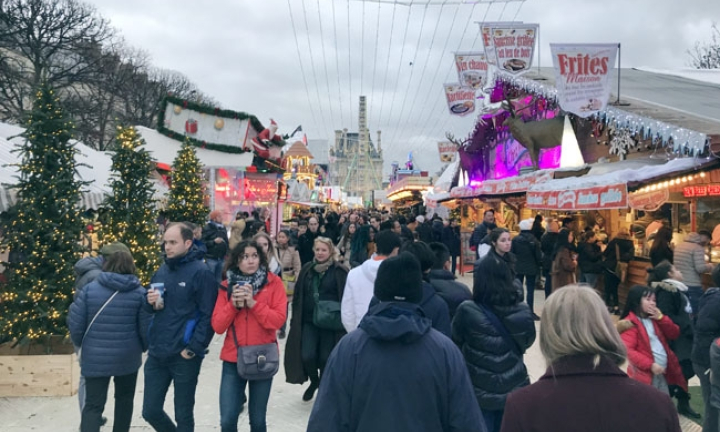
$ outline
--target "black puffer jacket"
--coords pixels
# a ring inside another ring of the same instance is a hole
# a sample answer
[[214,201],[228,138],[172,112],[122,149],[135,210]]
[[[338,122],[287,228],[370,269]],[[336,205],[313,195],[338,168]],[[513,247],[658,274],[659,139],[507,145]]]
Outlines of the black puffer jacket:
[[699,303],[699,309],[697,313],[697,320],[695,326],[695,332],[691,360],[695,363],[703,367],[710,368],[710,346],[715,338],[720,337],[720,288],[710,288],[702,296]]
[[472,294],[469,288],[462,283],[457,281],[455,276],[452,272],[442,269],[432,269],[426,276],[426,280],[432,285],[436,292],[447,304],[451,319],[455,314],[456,310],[461,303],[472,298]]
[[603,254],[600,247],[595,243],[582,242],[578,246],[578,265],[581,271],[581,272],[591,274],[598,274],[602,272],[603,268]]
[[542,262],[542,257],[540,243],[530,230],[524,230],[512,240],[512,252],[516,258],[516,265],[515,269],[517,274],[522,275],[536,275],[540,273]]
[[542,264],[543,270],[550,271],[552,267],[553,259],[553,254],[557,241],[559,233],[555,232],[546,232],[542,237],[541,242],[542,260]]
[[452,337],[463,353],[480,408],[484,410],[504,410],[507,395],[516,389],[529,385],[530,381],[522,355],[535,341],[536,331],[532,315],[527,304],[521,303],[511,306],[502,306],[492,307],[493,311],[507,330],[522,353],[518,355],[515,350],[490,321],[481,307],[473,301],[466,301],[459,306],[452,324]]
[[[680,336],[674,340],[668,342],[671,349],[676,355],[679,361],[687,360],[691,358],[693,342],[693,329],[690,316],[686,310],[689,301],[686,296],[687,288],[681,283],[671,280],[664,280],[666,281],[652,283],[652,287],[656,290],[656,305],[661,312],[669,317],[680,329]],[[684,287],[685,292],[680,291],[679,286]]]

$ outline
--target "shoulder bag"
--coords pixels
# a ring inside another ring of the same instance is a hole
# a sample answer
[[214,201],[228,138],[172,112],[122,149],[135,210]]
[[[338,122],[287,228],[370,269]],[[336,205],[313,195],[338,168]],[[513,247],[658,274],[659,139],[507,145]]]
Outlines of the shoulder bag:
[[77,353],[78,360],[80,363],[82,352],[82,347],[84,340],[93,324],[97,318],[104,309],[118,293],[116,290],[105,302],[94,316],[86,329],[85,333],[84,333],[82,341]]
[[313,294],[315,302],[315,307],[313,313],[313,324],[317,327],[326,330],[339,331],[344,330],[341,319],[341,306],[340,302],[331,300],[319,300],[318,284],[313,281]]
[[239,346],[236,333],[234,322],[231,327],[235,344],[237,349],[237,370],[240,377],[248,381],[265,380],[272,378],[279,371],[279,349],[277,343],[272,343],[259,345]]
[[615,271],[616,276],[620,279],[620,282],[625,282],[627,278],[628,268],[628,263],[622,262],[620,258],[620,253],[619,246],[616,242],[615,247],[616,260],[617,260]]
[[516,342],[509,333],[506,328],[499,319],[490,308],[480,303],[476,303],[485,313],[490,322],[509,346],[513,352],[521,357],[523,355],[522,351]]

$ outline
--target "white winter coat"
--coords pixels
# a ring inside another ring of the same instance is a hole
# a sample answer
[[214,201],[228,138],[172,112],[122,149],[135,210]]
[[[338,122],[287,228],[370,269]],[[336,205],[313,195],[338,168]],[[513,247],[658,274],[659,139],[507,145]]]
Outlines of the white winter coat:
[[360,266],[352,269],[348,274],[341,305],[341,317],[343,325],[348,333],[356,329],[369,308],[369,304],[373,296],[375,279],[382,260],[376,260],[374,256],[367,260]]

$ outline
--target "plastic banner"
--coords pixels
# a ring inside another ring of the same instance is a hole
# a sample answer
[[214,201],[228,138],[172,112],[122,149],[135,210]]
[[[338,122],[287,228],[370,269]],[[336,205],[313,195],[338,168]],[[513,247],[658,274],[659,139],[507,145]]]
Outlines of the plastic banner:
[[495,53],[495,49],[491,35],[493,27],[505,27],[522,24],[522,21],[506,21],[502,22],[479,22],[480,29],[487,61],[489,65],[497,65],[497,58]]
[[634,193],[628,196],[628,203],[630,208],[638,210],[649,211],[657,211],[669,198],[669,192],[667,188],[663,188],[655,191]]
[[482,88],[486,85],[487,81],[488,64],[484,52],[459,52],[455,54],[455,63],[458,76],[458,82],[463,86],[477,90]]
[[605,109],[610,95],[610,71],[614,68],[619,44],[550,44],[556,78],[555,85],[557,89],[558,101],[562,109],[585,118]]
[[471,114],[475,111],[475,90],[470,88],[464,87],[457,83],[451,83],[449,84],[444,84],[444,87],[448,108],[452,115],[461,116],[465,116]]
[[628,208],[628,197],[627,186],[624,182],[612,185],[583,188],[573,190],[555,191],[529,191],[527,194],[527,206],[532,209],[559,210],[594,210]]
[[458,150],[456,145],[454,143],[447,141],[438,142],[438,149],[441,163],[451,163],[455,161],[455,156]]
[[[512,24],[508,26],[493,26],[490,33],[490,38],[492,42],[492,48],[498,69],[504,70],[513,75],[519,75],[524,73],[532,67],[532,64],[539,24]],[[490,58],[490,54],[486,51],[487,58]]]

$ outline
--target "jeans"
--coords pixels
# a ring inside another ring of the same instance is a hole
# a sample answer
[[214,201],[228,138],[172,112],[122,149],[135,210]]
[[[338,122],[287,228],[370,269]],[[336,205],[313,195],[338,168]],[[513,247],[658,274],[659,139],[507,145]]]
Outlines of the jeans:
[[617,276],[610,272],[605,272],[605,302],[608,307],[616,307],[619,305],[618,296],[618,288],[620,280]]
[[310,322],[304,322],[302,326],[301,343],[301,355],[304,369],[312,383],[318,383],[330,355],[335,345],[335,332],[318,328]]
[[[202,359],[198,356],[188,360],[178,354],[166,359],[160,359],[149,355],[146,361],[144,372],[145,376],[143,408],[142,416],[157,432],[192,432],[194,428],[194,415],[195,393]],[[172,381],[174,388],[175,424],[164,411],[165,396]]]
[[[80,432],[99,432],[102,425],[102,415],[106,403],[109,384],[111,377],[85,377],[86,394],[86,398],[82,412]],[[127,375],[114,377],[115,395],[114,393],[115,402],[113,428],[113,432],[126,432],[130,429],[133,411],[133,401],[135,392],[137,377],[137,372]]]
[[699,303],[700,299],[703,294],[703,290],[701,286],[692,286],[688,285],[688,299],[692,310],[693,324],[695,324],[699,307]]
[[245,401],[245,393],[246,383],[249,387],[249,393],[248,412],[251,432],[263,432],[267,431],[266,418],[266,413],[272,385],[272,378],[265,380],[248,381],[239,376],[236,363],[223,362],[220,390],[220,404],[221,426],[222,432],[237,432],[237,426],[241,408]]
[[487,432],[499,432],[501,427],[504,413],[504,409],[502,410],[494,410],[496,411],[482,409],[482,412],[485,423],[486,424]]
[[700,381],[704,405],[703,426],[703,431],[718,431],[720,426],[720,409],[713,407],[711,403],[711,386],[709,374],[704,373],[710,368],[704,367],[696,363],[693,363],[694,370]]
[[[85,405],[86,395],[86,384],[84,376],[80,375],[79,379],[78,390],[78,400],[81,416]],[[78,346],[74,346],[74,351],[76,356],[81,348]],[[80,358],[78,358],[78,363],[80,363]]]
[[580,283],[585,283],[591,287],[591,288],[595,288],[597,283],[598,277],[600,275],[593,273],[581,273],[580,278]]
[[545,278],[545,286],[544,284],[545,297],[546,301],[552,292],[552,278],[549,270],[543,270],[543,274]]
[[534,314],[534,294],[536,278],[536,275],[526,275],[518,274],[516,278],[520,281],[521,287],[525,281],[526,291],[526,301],[531,310]]
[[211,272],[215,275],[215,279],[218,284],[222,282],[222,273],[223,261],[214,259],[207,258],[206,263]]

